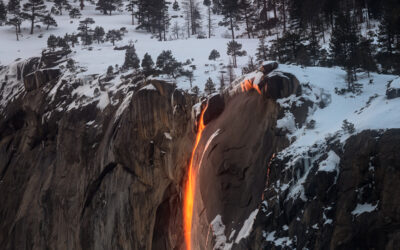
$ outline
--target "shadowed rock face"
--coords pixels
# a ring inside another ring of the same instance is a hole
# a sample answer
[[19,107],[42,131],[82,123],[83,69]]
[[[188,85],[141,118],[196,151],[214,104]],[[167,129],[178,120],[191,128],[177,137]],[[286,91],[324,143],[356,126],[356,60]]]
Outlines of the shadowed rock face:
[[[399,249],[400,245],[399,211],[400,159],[399,149],[400,129],[393,129],[385,132],[365,131],[351,137],[347,140],[344,147],[335,139],[328,141],[326,148],[311,152],[295,166],[297,172],[309,171],[304,184],[304,198],[291,196],[289,190],[296,178],[292,172],[285,169],[289,157],[285,159],[276,159],[271,166],[271,183],[265,191],[265,202],[262,207],[263,212],[258,214],[255,223],[255,228],[250,237],[241,243],[241,249],[363,249]],[[334,151],[341,159],[337,170],[332,172],[318,171],[320,161],[326,157],[326,151]],[[312,164],[310,160],[316,152],[321,157]],[[276,244],[276,239],[281,239],[282,245]],[[290,187],[286,189],[281,188],[286,185]],[[269,235],[272,240],[265,240]]]
[[182,242],[181,221],[181,184],[192,143],[191,108],[195,99],[182,92],[176,91],[172,85],[155,81],[146,83],[153,87],[134,92],[131,99],[127,99],[127,106],[120,111],[118,106],[108,106],[102,111],[96,107],[96,103],[66,112],[54,112],[49,119],[42,119],[45,112],[51,107],[42,88],[35,89],[8,105],[0,122],[0,225],[0,249],[172,249]]

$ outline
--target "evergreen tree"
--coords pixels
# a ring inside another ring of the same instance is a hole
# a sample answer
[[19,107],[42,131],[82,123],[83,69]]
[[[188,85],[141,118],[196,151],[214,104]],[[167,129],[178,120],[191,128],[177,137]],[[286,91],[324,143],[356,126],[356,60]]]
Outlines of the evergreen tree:
[[45,26],[46,24],[46,30],[48,30],[50,26],[52,26],[57,27],[57,23],[53,17],[52,17],[50,13],[49,13],[45,16],[44,17],[42,21]]
[[239,15],[242,16],[245,22],[246,29],[248,36],[249,40],[252,36],[253,38],[253,23],[258,20],[256,20],[254,19],[255,15],[255,11],[251,2],[251,0],[240,0],[239,5]]
[[20,26],[22,22],[22,18],[17,15],[13,14],[15,15],[6,22],[7,25],[11,25],[15,27],[16,37],[17,41],[19,41],[19,34],[18,36],[19,32]]
[[134,45],[130,45],[125,54],[125,60],[123,66],[124,69],[129,69],[133,68],[134,69],[138,69],[140,66],[140,61],[136,53],[136,51]]
[[107,74],[106,72],[107,76],[109,76],[113,75],[114,71],[114,69],[112,65],[110,65],[107,69]]
[[55,35],[51,35],[48,37],[47,44],[48,48],[52,51],[54,51],[57,46],[58,40],[56,36]]
[[235,34],[234,30],[238,28],[238,24],[240,20],[239,3],[238,1],[226,0],[221,0],[222,12],[223,16],[224,16],[223,20],[218,24],[220,25],[229,27],[233,42],[235,39]]
[[191,90],[194,95],[195,93],[195,96],[198,96],[200,92],[200,90],[198,86],[194,86]]
[[122,40],[122,36],[123,36],[120,30],[109,30],[106,35],[106,39],[112,43],[114,47],[116,41],[118,41]]
[[346,70],[348,74],[348,79],[349,89],[353,88],[352,87],[352,83],[356,80],[355,69],[357,65],[357,50],[358,38],[357,33],[354,27],[349,14],[340,14],[335,20],[335,26],[333,27],[331,41],[330,46],[331,54],[333,61],[336,65],[343,66]]
[[[11,25],[15,26],[14,25],[10,23],[13,23],[19,25],[15,28],[17,28],[17,32],[20,33],[20,25],[22,22],[20,0],[9,0],[7,7],[8,13],[8,14],[13,16],[12,17],[13,21],[9,22],[7,22],[5,23]],[[21,20],[19,20],[20,18]]]
[[63,48],[61,49],[64,51],[66,51],[70,49],[70,47],[65,39],[61,37],[57,37],[57,47]]
[[7,7],[8,12],[11,14],[17,14],[19,15],[21,10],[20,1],[21,0],[9,0]]
[[213,49],[210,54],[208,59],[210,60],[214,60],[214,61],[219,58],[220,58],[220,54],[217,50]]
[[263,34],[259,39],[259,43],[257,49],[256,55],[256,59],[258,62],[262,62],[267,60],[268,48],[265,42],[265,34]]
[[46,12],[46,6],[43,1],[44,0],[28,0],[23,6],[23,12],[21,13],[23,18],[31,21],[31,27],[30,34],[33,34],[34,28],[35,23],[40,22],[43,17],[45,16]]
[[0,0],[0,26],[4,24],[2,23],[5,23],[7,18],[7,9],[2,0]]
[[359,42],[358,47],[357,45],[359,54],[358,56],[360,59],[360,67],[368,72],[368,76],[369,76],[371,71],[375,71],[377,68],[374,57],[373,53],[374,49],[373,40],[371,39],[366,38],[362,37]]
[[219,78],[219,91],[222,93],[225,88],[225,82],[224,71],[221,71],[221,74]]
[[154,71],[154,63],[151,56],[147,53],[144,56],[144,57],[141,64],[143,71],[145,75],[146,76],[147,76],[151,75]]
[[233,40],[227,44],[227,54],[232,57],[233,63],[233,67],[237,68],[237,56],[244,56],[247,54],[246,51],[242,50],[244,51],[240,50],[242,49],[242,44],[239,43]]
[[98,0],[98,1],[96,5],[96,10],[100,10],[102,12],[106,15],[107,14],[111,15],[112,13],[112,11],[114,11],[119,7],[121,6],[121,0]]
[[105,32],[103,28],[99,26],[97,26],[94,30],[93,36],[96,41],[97,39],[98,45],[101,42],[103,42],[103,37],[104,39]]
[[69,11],[69,15],[71,19],[76,19],[74,18],[78,19],[82,16],[81,13],[78,8],[73,8]]
[[65,9],[70,7],[69,2],[68,4],[68,0],[54,0],[54,4],[57,10],[59,11],[60,15],[62,15],[62,9],[65,8]]
[[199,3],[195,0],[184,0],[182,4],[186,16],[188,28],[188,36],[197,34],[201,27],[201,19],[200,8]]
[[144,29],[152,33],[158,33],[159,40],[166,40],[166,32],[169,26],[170,19],[168,15],[168,2],[164,0],[142,0],[138,2],[138,29]]
[[177,61],[173,56],[171,50],[166,50],[168,51],[163,51],[157,58],[156,62],[156,66],[160,69],[161,73],[171,75],[174,79],[178,76],[182,69],[182,64]]
[[66,67],[70,72],[75,72],[76,69],[75,62],[73,59],[69,59],[67,62]]
[[80,35],[84,45],[90,45],[92,42],[92,37],[91,33],[94,32],[90,29],[90,25],[95,23],[95,21],[91,18],[87,18],[81,21],[80,22],[78,29],[80,31]]
[[216,90],[215,85],[211,78],[209,77],[206,83],[205,84],[204,92],[208,95],[210,95],[216,92]]
[[173,4],[173,10],[175,11],[179,11],[180,9],[178,2],[175,0]]
[[207,8],[207,22],[208,34],[208,38],[211,38],[212,34],[213,26],[214,28],[213,23],[212,15],[211,4],[211,0],[204,0],[203,3]]
[[138,2],[137,0],[129,0],[129,1],[126,6],[126,11],[127,11],[131,13],[131,22],[133,26],[135,23],[134,19],[135,15],[135,8]]

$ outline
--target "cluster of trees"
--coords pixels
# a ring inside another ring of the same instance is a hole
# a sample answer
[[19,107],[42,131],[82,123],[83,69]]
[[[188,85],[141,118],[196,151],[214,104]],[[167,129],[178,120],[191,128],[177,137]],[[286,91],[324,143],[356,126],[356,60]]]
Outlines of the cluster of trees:
[[[135,69],[137,70],[141,69],[145,76],[165,74],[175,78],[182,76],[185,76],[189,78],[193,77],[193,72],[184,68],[184,66],[187,66],[191,64],[190,60],[184,63],[180,62],[175,58],[170,50],[162,51],[154,63],[153,59],[147,52],[144,56],[142,60],[140,60],[136,52],[135,46],[131,43],[127,48],[125,54],[125,59],[122,67],[120,68],[123,70]],[[109,71],[112,72],[111,68]]]
[[68,10],[71,18],[79,18],[81,15],[79,9],[71,7],[67,0],[53,0],[53,6],[49,11],[46,6],[44,0],[27,0],[21,7],[21,0],[9,0],[7,4],[0,0],[0,25],[6,24],[15,27],[15,31],[17,40],[19,40],[19,35],[21,32],[21,24],[25,21],[30,22],[30,34],[33,34],[35,28],[40,28],[39,23],[42,23],[48,30],[50,26],[57,27],[57,23],[51,14],[62,15],[63,9]]
[[[326,66],[338,65],[345,68],[348,73],[349,89],[353,82],[357,80],[356,73],[359,69],[369,72],[374,71],[389,73],[400,73],[400,2],[395,0],[339,0],[335,1],[323,0],[319,1],[309,0],[298,1],[290,0],[266,1],[265,12],[270,14],[266,15],[259,11],[258,22],[263,25],[251,26],[261,34],[256,56],[258,61],[271,60],[277,60],[283,63],[294,63],[309,66],[315,65]],[[269,48],[266,43],[267,34],[276,36]],[[323,48],[320,44],[329,44],[329,47]],[[367,32],[367,30],[376,30],[376,32]],[[376,23],[375,29],[371,29]]]

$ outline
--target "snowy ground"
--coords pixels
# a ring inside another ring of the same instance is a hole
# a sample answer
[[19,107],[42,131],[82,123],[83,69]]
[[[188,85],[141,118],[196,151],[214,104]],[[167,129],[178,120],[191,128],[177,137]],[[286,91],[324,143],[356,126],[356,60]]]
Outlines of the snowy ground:
[[[127,12],[114,12],[111,16],[102,14],[94,8],[96,7],[88,2],[80,19],[70,19],[67,12],[63,10],[63,16],[54,16],[59,27],[50,27],[48,31],[44,27],[35,30],[33,35],[29,35],[30,25],[28,21],[23,22],[20,41],[16,41],[14,26],[0,26],[0,65],[8,65],[18,58],[24,59],[40,55],[41,51],[47,47],[47,39],[49,35],[63,36],[67,33],[78,33],[77,29],[80,20],[89,17],[94,19],[95,23],[90,27],[102,26],[106,32],[111,29],[119,29],[124,26],[128,31],[121,41],[116,42],[116,46],[124,46],[133,41],[139,58],[143,58],[145,53],[149,53],[155,62],[158,55],[164,50],[171,50],[178,61],[184,62],[188,59],[194,59],[193,64],[197,66],[194,75],[193,86],[197,85],[202,91],[209,76],[216,84],[221,70],[226,71],[223,67],[229,63],[229,57],[226,53],[226,47],[230,39],[225,37],[229,33],[226,27],[219,27],[217,24],[223,17],[214,15],[214,36],[210,39],[197,39],[193,36],[190,38],[186,38],[184,17],[181,3],[181,10],[177,12],[170,10],[170,16],[178,16],[171,19],[170,31],[176,21],[182,29],[179,40],[173,40],[171,31],[167,36],[168,42],[160,42],[150,34],[136,29],[136,25],[131,25],[131,15]],[[86,75],[105,73],[108,66],[123,65],[125,51],[113,50],[114,46],[109,42],[98,44],[94,41],[91,52],[87,46],[78,45],[73,50],[72,58],[81,66],[87,68]],[[242,44],[248,55],[254,56],[258,41],[257,39],[237,39]],[[235,75],[241,75],[241,69],[248,61],[248,56],[238,58],[238,67]],[[208,57],[212,49],[217,49],[222,57],[216,61],[209,61]],[[188,78],[182,77],[177,82],[179,87],[189,89],[190,85]],[[201,3],[203,15],[203,33],[206,34],[206,10]],[[72,3],[73,7],[78,7],[78,3]],[[52,4],[48,3],[48,10]],[[236,32],[240,34],[241,30]]]

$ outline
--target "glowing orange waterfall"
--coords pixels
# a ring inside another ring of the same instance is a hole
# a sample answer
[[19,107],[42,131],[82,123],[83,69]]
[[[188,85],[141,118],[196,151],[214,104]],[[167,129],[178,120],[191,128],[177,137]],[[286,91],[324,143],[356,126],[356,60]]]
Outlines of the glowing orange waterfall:
[[194,198],[196,179],[196,175],[195,173],[196,169],[193,165],[194,157],[200,140],[202,136],[203,131],[205,127],[203,117],[206,110],[207,106],[202,110],[200,117],[197,134],[196,135],[196,140],[192,152],[188,172],[188,176],[185,187],[184,200],[183,212],[184,218],[183,217],[184,223],[184,234],[186,246],[186,250],[191,250],[191,240],[192,222],[193,212]]
[[246,80],[240,84],[241,86],[242,93],[243,92],[250,91],[251,89],[255,89],[261,96],[261,90],[260,90],[258,85],[253,83],[254,80],[252,79],[248,79]]

